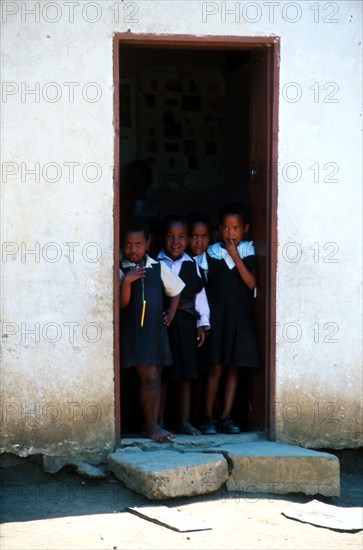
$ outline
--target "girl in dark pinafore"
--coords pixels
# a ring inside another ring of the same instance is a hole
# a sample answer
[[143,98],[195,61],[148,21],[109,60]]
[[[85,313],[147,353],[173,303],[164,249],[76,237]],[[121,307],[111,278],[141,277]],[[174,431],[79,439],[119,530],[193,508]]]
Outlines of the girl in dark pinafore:
[[201,432],[190,423],[191,395],[191,381],[199,376],[198,367],[197,348],[203,345],[205,337],[205,330],[209,330],[209,308],[202,280],[196,264],[193,260],[185,251],[188,244],[188,226],[186,220],[177,216],[170,216],[163,221],[163,250],[158,254],[158,259],[167,266],[183,280],[185,287],[182,292],[178,308],[173,321],[168,330],[173,359],[173,366],[171,372],[171,379],[177,382],[179,392],[180,432],[192,435],[197,435]]
[[222,242],[218,242],[208,247],[204,268],[207,270],[207,290],[211,313],[211,327],[209,343],[210,359],[211,364],[208,375],[206,399],[206,419],[202,429],[203,434],[214,434],[217,430],[212,415],[214,403],[216,398],[222,373],[225,372],[226,380],[222,414],[220,420],[220,431],[229,434],[237,434],[241,432],[230,417],[237,389],[239,369],[243,367],[255,368],[259,366],[259,353],[257,339],[252,317],[252,305],[253,291],[256,286],[256,259],[252,241],[243,241],[244,234],[248,231],[249,227],[246,209],[240,203],[230,203],[221,208],[220,215],[220,229]]
[[[146,254],[150,242],[148,225],[141,219],[133,219],[128,222],[123,241],[123,251],[120,267],[120,303],[121,309],[120,316],[121,338],[121,368],[135,367],[140,380],[140,401],[144,419],[143,432],[145,436],[160,442],[168,440],[175,436],[160,426],[158,420],[160,404],[161,371],[163,366],[172,364],[172,358],[168,340],[167,329],[173,319],[180,298],[180,294],[185,285],[170,269],[156,261]],[[163,309],[163,295],[169,296],[168,310]]]

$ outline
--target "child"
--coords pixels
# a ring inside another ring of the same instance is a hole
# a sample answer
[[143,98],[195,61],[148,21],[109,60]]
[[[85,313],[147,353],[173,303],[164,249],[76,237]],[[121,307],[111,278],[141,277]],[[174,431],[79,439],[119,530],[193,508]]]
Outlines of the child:
[[238,380],[238,368],[243,367],[259,367],[259,355],[257,341],[252,319],[252,298],[253,290],[256,286],[256,266],[253,243],[241,240],[249,228],[246,210],[240,203],[230,203],[221,208],[219,220],[222,242],[218,242],[208,247],[207,254],[208,274],[208,295],[211,312],[210,357],[211,363],[208,376],[206,398],[206,420],[202,428],[202,434],[215,434],[217,430],[212,417],[212,412],[219,386],[220,378],[224,369],[226,375],[224,399],[220,425],[221,432],[229,434],[237,434],[241,432],[230,417],[236,393]]
[[198,371],[197,348],[203,345],[205,337],[205,330],[209,328],[209,308],[202,280],[195,262],[185,251],[188,243],[188,229],[186,220],[177,216],[170,216],[164,220],[162,233],[163,249],[158,255],[158,259],[169,267],[181,278],[186,285],[182,292],[178,308],[173,323],[169,328],[169,336],[172,353],[174,360],[171,378],[178,382],[180,413],[180,432],[192,435],[199,435],[200,431],[193,426],[190,422],[191,394],[191,380],[198,378]]
[[[121,360],[122,368],[136,367],[140,382],[140,400],[144,421],[143,432],[145,436],[161,442],[170,440],[174,436],[159,425],[158,418],[160,403],[160,383],[162,366],[172,364],[172,358],[168,341],[167,328],[173,319],[180,298],[180,294],[185,285],[180,279],[165,266],[154,260],[146,254],[149,243],[149,230],[146,222],[141,219],[131,219],[126,227],[120,273],[121,288],[120,293],[121,314],[120,318],[121,332]],[[163,312],[163,290],[170,299],[169,309]]]
[[194,212],[188,215],[189,233],[190,236],[189,241],[189,249],[200,270],[204,284],[206,283],[205,276],[205,270],[207,267],[206,251],[210,241],[210,234],[211,228],[208,216],[198,212]]
[[[207,283],[206,278],[206,269],[208,268],[206,256],[206,251],[210,241],[211,224],[208,215],[200,212],[194,212],[187,215],[189,230],[189,248],[190,254],[197,264],[205,287]],[[206,383],[209,363],[207,346],[209,338],[206,339],[204,345],[197,349],[199,378],[192,389],[193,390],[192,409],[192,417],[199,426],[203,422],[204,416],[204,405],[206,389]],[[205,332],[207,337],[209,333]]]

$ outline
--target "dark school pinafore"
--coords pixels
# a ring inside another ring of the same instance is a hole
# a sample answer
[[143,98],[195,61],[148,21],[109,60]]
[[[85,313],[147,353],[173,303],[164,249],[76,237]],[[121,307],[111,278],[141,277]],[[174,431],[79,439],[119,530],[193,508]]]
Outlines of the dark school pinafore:
[[184,261],[179,272],[179,276],[186,285],[182,291],[178,309],[172,322],[168,330],[173,359],[173,367],[170,375],[173,380],[188,380],[198,378],[199,374],[196,342],[197,330],[197,319],[200,317],[195,308],[195,296],[203,289],[203,282],[197,271],[197,267],[194,261]]
[[[252,316],[252,307],[253,293],[242,280],[236,267],[230,269],[223,259],[211,258],[207,253],[208,269],[207,293],[210,309],[210,318],[211,326],[209,344],[210,364],[217,364],[241,367],[248,367],[252,368],[259,367],[260,363],[258,343]],[[256,269],[256,259],[254,255],[242,258],[246,268],[253,273]]]
[[[133,282],[131,286],[131,298],[129,303],[126,307],[121,309],[120,318],[121,368],[127,368],[137,365],[154,365],[159,366],[172,364],[172,358],[168,338],[167,329],[162,320],[163,304],[163,289],[161,277],[161,268],[160,263],[156,263],[146,270],[145,278]],[[143,289],[144,285],[144,297],[146,301],[144,323],[141,327],[141,320],[143,300]],[[120,266],[124,274],[130,269]]]

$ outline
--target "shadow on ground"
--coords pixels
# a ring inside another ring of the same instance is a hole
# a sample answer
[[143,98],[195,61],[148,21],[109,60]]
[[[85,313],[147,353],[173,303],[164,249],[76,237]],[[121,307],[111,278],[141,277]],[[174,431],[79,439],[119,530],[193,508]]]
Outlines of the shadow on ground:
[[72,467],[66,467],[56,474],[44,473],[37,458],[19,460],[17,466],[0,469],[1,483],[1,521],[5,523],[74,516],[118,513],[124,511],[127,506],[158,505],[163,504],[170,507],[177,507],[187,503],[210,501],[242,501],[249,502],[279,500],[303,503],[309,502],[314,498],[326,503],[344,507],[363,506],[363,449],[341,450],[342,451],[323,450],[339,457],[341,468],[341,496],[330,498],[297,494],[282,495],[268,494],[252,494],[229,492],[222,490],[203,496],[173,499],[165,501],[150,501],[146,497],[137,494],[127,488],[110,473],[105,480],[86,479],[75,473]]

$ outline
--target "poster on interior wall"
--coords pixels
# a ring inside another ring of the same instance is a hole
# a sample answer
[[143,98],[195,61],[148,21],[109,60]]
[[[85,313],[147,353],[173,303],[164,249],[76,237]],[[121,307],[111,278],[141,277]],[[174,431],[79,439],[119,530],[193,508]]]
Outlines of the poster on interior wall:
[[184,94],[188,95],[192,95],[196,94],[200,95],[203,90],[203,86],[201,76],[201,72],[204,72],[200,69],[189,67],[181,70],[182,78],[182,89]]

